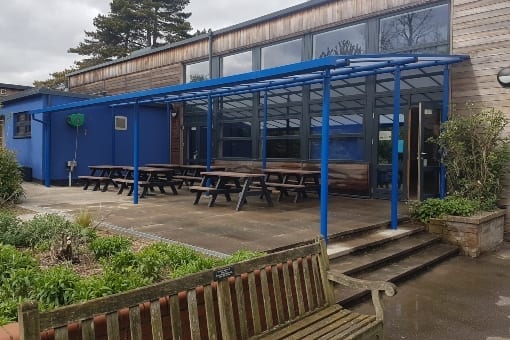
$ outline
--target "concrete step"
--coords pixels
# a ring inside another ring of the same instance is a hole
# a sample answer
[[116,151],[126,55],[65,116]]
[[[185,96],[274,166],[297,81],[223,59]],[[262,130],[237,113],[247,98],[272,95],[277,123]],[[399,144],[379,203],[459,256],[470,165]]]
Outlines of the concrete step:
[[[458,247],[449,244],[441,243],[434,243],[427,247],[420,249],[412,254],[403,258],[387,264],[377,269],[350,276],[358,278],[370,280],[376,280],[396,282],[406,277],[416,273],[428,267],[446,259],[458,253]],[[359,290],[350,289],[340,285],[335,285],[335,298],[344,306],[352,305],[370,293],[368,290]]]
[[352,235],[348,238],[337,241],[329,241],[327,248],[327,252],[330,260],[364,249],[376,246],[414,234],[423,231],[424,227],[420,225],[406,224],[395,230],[391,229],[374,229],[367,233]]
[[376,268],[387,263],[411,254],[418,250],[440,241],[440,237],[424,232],[420,232],[409,237],[405,237],[367,250],[363,249],[344,256],[339,257],[335,259],[330,260],[330,269],[352,276],[359,272],[364,271],[370,268]]

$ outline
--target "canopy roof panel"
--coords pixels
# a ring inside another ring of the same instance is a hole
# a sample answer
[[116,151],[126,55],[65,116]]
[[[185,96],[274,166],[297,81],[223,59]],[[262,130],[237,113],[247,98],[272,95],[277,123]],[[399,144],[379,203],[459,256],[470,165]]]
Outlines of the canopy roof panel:
[[250,93],[268,90],[321,83],[326,70],[330,71],[331,80],[341,80],[393,72],[398,69],[403,70],[420,69],[434,66],[454,64],[469,59],[467,55],[400,54],[399,54],[375,54],[367,55],[332,56],[268,69],[196,82],[157,88],[79,101],[62,105],[48,107],[30,112],[33,114],[47,112],[53,112],[97,105],[126,105],[135,103],[162,102],[177,102],[238,94]]

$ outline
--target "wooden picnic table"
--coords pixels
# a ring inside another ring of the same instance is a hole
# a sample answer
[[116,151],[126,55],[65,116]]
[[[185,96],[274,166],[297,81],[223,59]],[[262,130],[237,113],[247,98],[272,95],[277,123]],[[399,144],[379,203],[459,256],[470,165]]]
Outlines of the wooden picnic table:
[[[164,187],[169,185],[174,195],[178,194],[176,187],[181,182],[174,179],[172,170],[168,168],[143,166],[138,168],[138,185],[143,189],[140,198],[147,197],[149,190],[154,191],[154,187],[158,187],[161,193],[166,193]],[[134,186],[134,172],[135,168],[132,166],[124,166],[123,169],[125,172],[124,178],[114,180],[120,185],[118,194],[122,193],[124,189],[129,188],[128,196],[133,194]]]
[[78,178],[84,182],[83,190],[87,190],[90,185],[94,184],[93,190],[96,191],[100,188],[102,182],[104,185],[102,190],[103,192],[107,191],[109,184],[112,184],[116,187],[118,187],[117,183],[114,180],[117,178],[122,178],[124,175],[122,171],[124,166],[108,165],[89,165],[90,174],[86,176],[78,176]]
[[293,169],[280,168],[282,169],[271,168],[262,170],[266,176],[266,184],[268,187],[272,187],[279,190],[280,192],[278,199],[279,202],[284,196],[288,196],[288,192],[292,191],[296,193],[294,200],[295,203],[301,198],[308,198],[307,192],[313,191],[320,195],[320,171],[313,170]]
[[231,201],[230,193],[239,193],[238,201],[236,207],[237,211],[241,210],[243,205],[247,202],[246,198],[249,196],[258,196],[265,199],[269,207],[273,205],[271,196],[271,192],[267,187],[265,181],[265,174],[261,173],[246,173],[222,171],[210,171],[208,172],[201,172],[202,177],[200,186],[191,186],[190,191],[196,193],[194,204],[198,204],[203,193],[209,193],[211,196],[208,207],[212,207],[216,201],[217,195],[221,194],[225,195],[227,201]]

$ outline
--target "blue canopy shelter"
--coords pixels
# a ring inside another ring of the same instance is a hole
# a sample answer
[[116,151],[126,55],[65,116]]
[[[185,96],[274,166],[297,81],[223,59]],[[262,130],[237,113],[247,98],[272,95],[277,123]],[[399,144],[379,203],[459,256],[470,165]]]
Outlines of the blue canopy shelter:
[[[81,101],[57,106],[52,106],[31,112],[32,114],[47,113],[103,104],[113,105],[133,105],[135,115],[133,139],[134,186],[133,203],[138,204],[139,116],[138,106],[147,102],[170,103],[201,99],[208,101],[207,120],[207,159],[206,163],[208,170],[212,161],[212,152],[211,145],[212,135],[213,99],[229,95],[260,92],[264,94],[264,117],[262,143],[262,167],[266,168],[267,142],[267,91],[295,86],[322,84],[323,95],[322,106],[321,177],[320,217],[321,221],[321,234],[327,241],[328,227],[327,221],[328,211],[328,181],[330,101],[330,83],[335,80],[355,78],[387,73],[394,74],[394,90],[392,136],[391,227],[396,230],[398,221],[398,142],[400,103],[400,77],[402,71],[438,66],[443,66],[443,110],[442,121],[446,121],[449,102],[449,65],[467,60],[470,56],[460,55],[398,54],[369,55],[332,56],[263,70],[197,82],[133,92]],[[445,169],[441,169],[440,196],[445,197]],[[45,184],[49,187],[49,178],[45,178]],[[49,167],[51,162],[47,159],[45,164]],[[44,143],[50,143],[47,138]]]

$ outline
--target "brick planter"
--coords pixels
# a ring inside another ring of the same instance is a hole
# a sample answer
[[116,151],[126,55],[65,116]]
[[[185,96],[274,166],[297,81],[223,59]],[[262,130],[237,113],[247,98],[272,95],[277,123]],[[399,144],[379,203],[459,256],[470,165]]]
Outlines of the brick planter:
[[482,252],[493,250],[503,242],[504,227],[505,221],[505,210],[496,210],[498,211],[484,212],[470,217],[450,216],[446,216],[443,218],[431,219],[427,226],[427,230],[431,233],[439,235],[447,242],[460,246],[462,254],[472,257],[478,257]]

